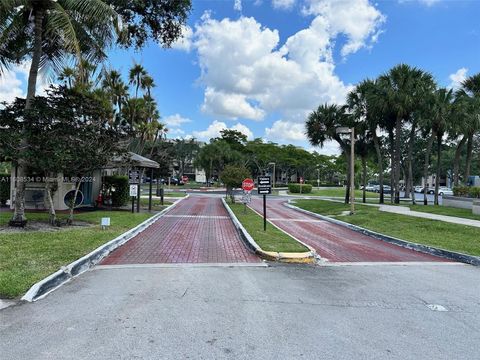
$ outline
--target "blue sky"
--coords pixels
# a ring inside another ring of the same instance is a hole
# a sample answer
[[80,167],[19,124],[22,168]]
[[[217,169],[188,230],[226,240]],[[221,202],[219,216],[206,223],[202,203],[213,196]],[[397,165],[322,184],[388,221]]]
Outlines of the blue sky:
[[[266,140],[310,147],[303,133],[303,123],[309,111],[324,102],[341,102],[352,85],[367,77],[375,77],[401,62],[419,67],[432,73],[440,86],[453,86],[464,77],[480,71],[480,26],[478,20],[480,1],[434,0],[396,0],[384,1],[352,0],[240,0],[194,1],[185,38],[172,49],[165,50],[153,43],[140,52],[116,50],[110,52],[109,66],[120,69],[125,75],[134,62],[141,63],[153,76],[157,85],[153,93],[158,102],[162,118],[170,130],[170,137],[194,136],[204,141],[215,135],[224,127],[237,129],[252,137],[261,137]],[[18,96],[24,91],[25,69],[15,69],[16,73],[8,75],[0,81],[0,97]],[[320,153],[336,153],[335,144],[328,144]]]

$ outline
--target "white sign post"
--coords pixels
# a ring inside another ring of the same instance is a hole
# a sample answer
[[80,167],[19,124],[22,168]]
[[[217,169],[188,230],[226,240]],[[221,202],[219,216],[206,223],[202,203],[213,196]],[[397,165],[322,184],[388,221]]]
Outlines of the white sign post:
[[138,185],[136,184],[130,184],[129,188],[130,188],[129,192],[131,197],[136,197],[138,192]]

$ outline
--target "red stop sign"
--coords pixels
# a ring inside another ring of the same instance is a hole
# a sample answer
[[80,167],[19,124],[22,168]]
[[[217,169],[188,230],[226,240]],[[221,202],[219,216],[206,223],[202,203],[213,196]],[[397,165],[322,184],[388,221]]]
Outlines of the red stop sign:
[[254,186],[254,181],[252,179],[248,178],[244,180],[243,179],[242,185],[242,189],[246,191],[250,191],[253,190]]

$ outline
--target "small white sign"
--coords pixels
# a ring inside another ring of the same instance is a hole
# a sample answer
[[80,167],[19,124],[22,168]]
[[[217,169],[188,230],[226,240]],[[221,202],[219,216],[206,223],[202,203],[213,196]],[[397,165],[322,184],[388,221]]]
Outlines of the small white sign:
[[136,197],[138,193],[138,185],[130,185],[130,190],[129,192],[131,197]]
[[103,217],[105,218],[101,218],[101,226],[110,226],[110,218],[108,217]]

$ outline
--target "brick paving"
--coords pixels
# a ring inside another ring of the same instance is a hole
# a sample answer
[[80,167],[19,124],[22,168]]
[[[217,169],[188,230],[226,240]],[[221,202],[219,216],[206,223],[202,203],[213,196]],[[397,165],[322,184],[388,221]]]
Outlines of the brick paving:
[[219,198],[191,196],[187,199],[183,200],[174,208],[141,233],[113,252],[100,264],[104,265],[172,263],[235,263],[260,262],[259,258],[247,249],[222,204]]
[[[332,262],[401,262],[448,261],[442,258],[397,246],[351,230],[347,228],[308,215],[284,206],[285,200],[273,199],[267,199],[267,217],[274,224],[298,239],[313,247],[321,257]],[[262,199],[252,199],[251,205],[258,213],[263,211]]]

